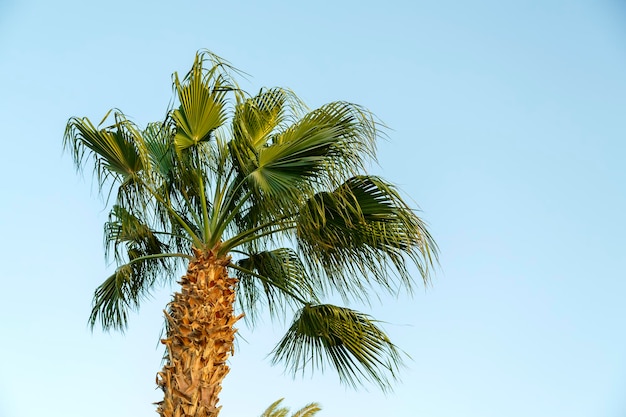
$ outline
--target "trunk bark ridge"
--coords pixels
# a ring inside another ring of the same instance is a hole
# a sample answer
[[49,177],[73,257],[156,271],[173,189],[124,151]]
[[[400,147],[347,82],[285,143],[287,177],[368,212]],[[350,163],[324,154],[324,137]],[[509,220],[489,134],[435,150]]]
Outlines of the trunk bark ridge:
[[216,417],[222,406],[217,406],[222,381],[229,371],[227,360],[232,353],[236,330],[233,326],[240,317],[233,317],[233,309],[237,279],[228,276],[226,266],[229,262],[229,258],[218,260],[213,252],[202,252],[194,250],[195,258],[190,263],[186,275],[180,280],[181,290],[175,294],[165,313],[167,324],[167,338],[160,340],[166,347],[166,363],[163,369],[157,376],[157,383],[164,392],[164,400],[158,403],[157,412],[163,417]]

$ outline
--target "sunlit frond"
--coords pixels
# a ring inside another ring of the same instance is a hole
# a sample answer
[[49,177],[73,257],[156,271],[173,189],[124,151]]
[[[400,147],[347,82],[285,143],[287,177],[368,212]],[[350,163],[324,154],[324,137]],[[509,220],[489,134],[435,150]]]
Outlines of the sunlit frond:
[[270,405],[263,413],[260,417],[286,417],[289,411],[289,409],[285,407],[279,407],[284,399],[281,398]]
[[227,116],[227,110],[226,105],[228,92],[234,89],[220,63],[212,61],[212,66],[205,70],[203,55],[198,54],[190,71],[185,78],[181,81],[176,73],[174,77],[174,84],[180,103],[180,107],[172,112],[172,116],[176,125],[176,133],[174,140],[177,150],[181,151],[204,141],[208,141],[212,132],[223,124]]
[[248,143],[253,149],[258,149],[267,143],[270,134],[284,121],[286,109],[285,105],[291,93],[283,89],[275,88],[267,90],[261,90],[258,95],[248,98],[244,102],[237,105],[233,119],[233,140]]
[[374,145],[377,134],[376,124],[371,114],[357,106],[342,102],[335,102],[310,112],[287,128],[275,134],[262,147],[256,147],[247,142],[232,140],[230,147],[235,160],[235,165],[240,173],[239,181],[245,181],[245,188],[250,189],[252,203],[247,214],[252,219],[262,219],[265,212],[277,216],[294,213],[305,199],[318,189],[330,186],[336,186],[362,169],[366,161],[374,156]]
[[[287,407],[280,407],[280,405],[284,399],[279,399],[270,405],[263,413],[260,417],[287,417],[289,410]],[[321,407],[316,403],[311,403],[293,413],[292,413],[291,417],[310,417],[314,416],[317,412],[321,411]]]
[[101,189],[108,180],[120,184],[130,179],[141,171],[145,165],[132,133],[128,128],[129,124],[125,121],[120,113],[115,114],[116,124],[105,128],[97,129],[88,118],[71,118],[67,125],[64,140],[64,148],[71,151],[75,164],[78,169],[82,168],[87,158],[92,157],[94,164],[94,171]]
[[323,172],[322,178],[339,179],[343,180],[348,177],[356,174],[361,170],[365,169],[365,163],[371,159],[375,159],[375,148],[379,130],[372,114],[360,106],[345,102],[332,102],[312,111],[274,138],[274,144],[281,144],[293,142],[319,135],[332,137],[325,154],[318,151],[318,156],[324,156],[323,161],[324,166],[318,172]]
[[382,330],[378,328],[373,320],[368,316],[353,310],[326,304],[327,305],[306,305],[297,315],[287,333],[274,350],[274,363],[282,363],[290,369],[294,375],[301,372],[305,372],[306,368],[323,370],[327,363],[336,369],[342,382],[354,386],[363,385],[365,380],[378,384],[383,389],[389,388],[391,380],[395,379],[398,367],[402,362],[401,354]]
[[292,414],[292,417],[311,417],[318,413],[317,412],[321,411],[321,406],[317,403],[312,403],[305,405],[302,409],[298,410]]

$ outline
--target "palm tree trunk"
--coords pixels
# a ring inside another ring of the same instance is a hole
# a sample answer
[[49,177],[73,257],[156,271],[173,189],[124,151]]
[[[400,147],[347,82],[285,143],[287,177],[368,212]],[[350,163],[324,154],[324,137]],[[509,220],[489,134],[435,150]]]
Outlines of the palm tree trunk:
[[226,269],[229,259],[217,259],[213,252],[201,252],[194,249],[195,258],[190,263],[186,275],[180,280],[181,290],[175,294],[165,314],[167,321],[167,337],[161,341],[166,347],[166,362],[164,368],[157,376],[157,383],[164,392],[164,400],[158,403],[157,412],[163,417],[216,417],[221,407],[217,406],[222,381],[229,371],[227,360],[233,352],[233,346],[236,330],[233,326],[240,317],[233,317],[236,279],[229,277]]

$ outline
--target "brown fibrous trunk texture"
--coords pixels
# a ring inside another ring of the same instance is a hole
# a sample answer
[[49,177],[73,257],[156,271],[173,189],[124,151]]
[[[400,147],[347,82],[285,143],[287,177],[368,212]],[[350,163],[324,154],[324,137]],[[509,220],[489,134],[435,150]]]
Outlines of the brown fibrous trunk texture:
[[194,250],[195,258],[190,262],[186,275],[182,277],[180,292],[176,292],[165,313],[167,324],[167,338],[160,340],[166,347],[165,364],[162,371],[157,374],[157,383],[164,392],[164,400],[158,403],[157,412],[163,417],[217,417],[221,408],[218,404],[222,381],[229,371],[227,360],[233,351],[236,330],[233,326],[239,318],[233,315],[236,279],[228,276],[227,268],[230,258],[218,259],[212,251],[206,252]]

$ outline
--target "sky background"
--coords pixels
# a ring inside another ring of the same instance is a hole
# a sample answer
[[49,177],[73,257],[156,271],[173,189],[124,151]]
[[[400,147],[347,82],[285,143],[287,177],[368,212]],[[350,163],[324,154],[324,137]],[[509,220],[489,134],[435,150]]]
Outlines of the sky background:
[[90,332],[87,323],[93,290],[113,269],[104,263],[102,229],[106,213],[89,176],[77,177],[69,156],[62,153],[62,136],[70,116],[87,116],[97,123],[110,108],[120,108],[140,125],[162,119],[172,97],[171,73],[188,71],[197,49],[208,48],[251,76],[240,84],[251,93],[266,85],[292,88],[311,108],[337,99],[367,106],[390,128],[379,146],[379,164],[371,169],[399,186],[419,207],[441,249],[440,265],[430,285],[397,300],[385,296],[370,306],[357,306],[381,320],[393,341],[411,357],[393,393],[384,395],[373,387],[356,391],[341,386],[332,372],[294,380],[266,358],[286,326],[266,319],[253,331],[241,325],[241,338],[222,392],[223,417],[257,416],[274,400],[286,396],[285,404],[297,408],[315,400],[323,405],[319,416],[478,417],[623,417],[626,413],[626,243],[626,3],[617,0],[465,1],[191,1],[54,1],[0,0],[0,122],[1,256],[0,307],[0,417],[139,417],[156,415],[152,403],[161,397],[154,383],[163,351],[158,342],[171,287],[158,291],[131,320],[127,334]]

